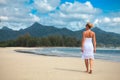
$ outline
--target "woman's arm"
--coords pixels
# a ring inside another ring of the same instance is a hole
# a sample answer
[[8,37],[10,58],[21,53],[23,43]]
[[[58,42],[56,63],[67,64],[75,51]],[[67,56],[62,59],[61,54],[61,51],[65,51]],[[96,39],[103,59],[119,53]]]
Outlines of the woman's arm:
[[94,50],[94,54],[96,51],[96,36],[94,32],[93,37],[93,42]]

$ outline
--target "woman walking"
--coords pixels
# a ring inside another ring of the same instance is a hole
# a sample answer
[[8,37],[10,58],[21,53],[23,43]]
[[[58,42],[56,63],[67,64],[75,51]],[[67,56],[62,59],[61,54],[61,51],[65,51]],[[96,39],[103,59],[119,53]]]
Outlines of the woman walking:
[[[83,36],[82,36],[82,59],[84,59],[85,60],[86,72],[89,72],[91,75],[93,69],[92,68],[93,67],[94,54],[96,52],[96,36],[95,36],[95,33],[93,31],[91,31],[91,28],[93,27],[93,24],[89,23],[86,24],[86,31],[83,32]],[[90,67],[89,67],[90,66]],[[90,68],[90,69],[89,69]]]

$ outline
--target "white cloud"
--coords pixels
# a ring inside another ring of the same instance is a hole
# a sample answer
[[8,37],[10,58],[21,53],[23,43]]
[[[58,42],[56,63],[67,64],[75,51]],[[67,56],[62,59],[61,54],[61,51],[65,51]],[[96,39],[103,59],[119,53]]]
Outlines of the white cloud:
[[94,14],[99,13],[102,11],[100,9],[96,8],[95,9],[89,1],[88,1],[84,3],[76,2],[72,3],[68,2],[66,2],[60,6],[60,10],[65,13],[82,13],[85,14],[83,13],[88,14],[86,13],[90,14]]
[[[30,13],[31,6],[27,6],[26,8],[25,2],[27,2],[27,0],[22,0],[18,1],[14,0],[10,1],[11,0],[5,0],[4,2],[4,6],[0,7],[0,13],[0,17],[3,22],[2,23],[3,26],[8,26],[15,29],[19,29],[22,25],[22,28],[26,26],[26,27],[30,25],[34,22],[37,21],[47,25],[52,25],[58,27],[67,27],[69,29],[74,30],[78,30],[82,28],[88,20],[89,21],[90,21],[95,17],[93,16],[101,12],[101,10],[93,7],[91,3],[89,2],[84,3],[76,2],[72,3],[68,2],[61,4],[60,6],[59,5],[60,4],[60,0],[35,0],[34,3],[36,5],[35,7],[42,13],[51,11],[55,10],[55,12],[51,13],[49,13],[47,17],[41,17],[41,18],[36,15]],[[57,8],[59,6],[60,9],[56,10],[56,6]],[[39,16],[41,16],[40,14]]]
[[[59,10],[57,10],[53,13],[49,13],[49,15],[51,19],[50,21],[52,21],[52,25],[56,25],[54,26],[61,27],[58,25],[62,25],[62,27],[67,27],[69,29],[74,30],[78,30],[84,27],[86,22],[91,21],[94,19],[95,15],[99,15],[97,14],[101,12],[101,10],[97,8],[94,8],[90,2],[81,3],[79,2],[73,2],[75,3],[68,2],[64,2],[66,3],[61,4],[59,8]],[[49,24],[48,22],[49,26],[51,23]]]
[[33,22],[35,21],[39,22],[40,20],[41,19],[37,16],[30,13],[29,15],[33,18],[33,20],[32,18]]
[[[101,24],[103,27],[103,25],[110,28],[112,27],[117,27],[120,23],[120,17],[112,17],[114,18],[107,17],[103,17],[105,18],[101,18],[98,20],[98,24]],[[115,26],[113,26],[113,25],[114,25]]]
[[[13,29],[14,30],[18,30],[26,28],[30,25],[31,25],[31,23],[27,24],[29,23],[25,24],[27,23],[19,23],[15,22],[17,23],[13,22],[2,22],[2,24],[0,24],[0,26],[4,26],[2,27],[7,26],[9,28]],[[22,26],[22,27],[21,28],[21,26]]]
[[[0,4],[2,4],[2,6],[0,6],[0,20],[3,22],[0,23],[0,27],[3,26],[8,26],[10,28],[15,29],[19,30],[17,29],[24,28],[30,26],[33,22],[38,21],[40,21],[40,18],[36,15],[30,13],[31,8],[30,7],[30,6],[26,4],[28,1],[29,0],[4,0],[4,3],[0,0]],[[30,14],[32,15],[29,15]]]
[[56,13],[49,13],[49,15],[51,19],[48,19],[51,21],[46,20],[48,23],[48,25],[53,25],[60,28],[63,27],[65,27],[71,30],[79,30],[85,27],[86,22],[92,22],[95,26],[99,27],[104,30],[107,31],[113,32],[120,33],[119,31],[120,29],[118,26],[120,25],[120,16],[119,18],[120,12],[116,13],[109,13],[106,15],[102,15],[105,14],[101,12],[103,11],[97,8],[93,7],[91,3],[87,1],[88,2],[83,3],[77,2],[72,3],[68,2],[66,2],[60,5],[59,9],[61,9],[54,12]]
[[0,4],[5,4],[6,2],[6,0],[0,0]]
[[120,23],[120,17],[115,17],[114,19],[113,17],[113,22],[115,22]]
[[99,23],[99,19],[95,19],[94,22],[94,24],[98,24]]
[[89,8],[93,9],[93,8],[92,4],[88,1],[85,3]]
[[7,16],[0,16],[0,19],[5,21],[9,19],[8,18]]
[[40,13],[46,13],[52,11],[56,9],[56,6],[57,8],[60,3],[60,0],[35,0],[34,2],[35,8],[37,8],[38,9]]
[[103,19],[104,24],[105,23],[108,23],[112,20],[110,18],[106,17],[104,18]]
[[119,30],[120,32],[120,28],[118,27],[120,24],[120,17],[110,17],[112,16],[107,17],[109,16],[105,17],[107,16],[99,18],[94,21],[95,26],[99,27],[104,30],[106,31],[113,32],[120,33]]

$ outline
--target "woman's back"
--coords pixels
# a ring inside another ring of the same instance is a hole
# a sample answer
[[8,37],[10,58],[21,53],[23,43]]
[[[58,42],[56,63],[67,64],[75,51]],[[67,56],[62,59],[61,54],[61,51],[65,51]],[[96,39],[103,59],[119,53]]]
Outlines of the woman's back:
[[84,33],[85,38],[93,38],[94,36],[94,32],[90,30],[86,31]]

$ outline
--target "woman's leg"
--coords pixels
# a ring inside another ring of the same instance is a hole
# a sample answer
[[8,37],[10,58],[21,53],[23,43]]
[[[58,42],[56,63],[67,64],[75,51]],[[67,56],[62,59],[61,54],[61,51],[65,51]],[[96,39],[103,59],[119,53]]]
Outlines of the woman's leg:
[[89,68],[88,59],[85,59],[85,60],[86,72],[90,71],[89,70]]
[[90,69],[90,73],[89,71],[90,75],[92,73],[93,63],[93,59],[89,59]]

